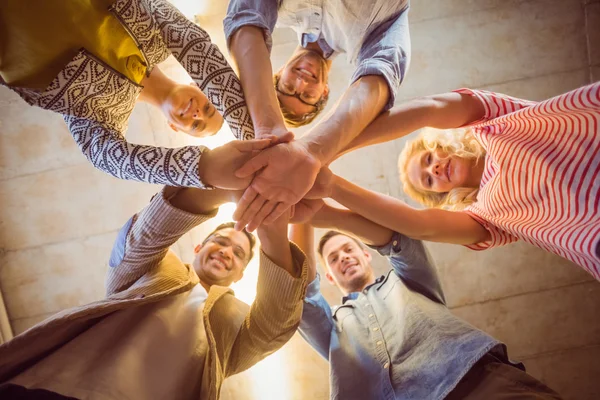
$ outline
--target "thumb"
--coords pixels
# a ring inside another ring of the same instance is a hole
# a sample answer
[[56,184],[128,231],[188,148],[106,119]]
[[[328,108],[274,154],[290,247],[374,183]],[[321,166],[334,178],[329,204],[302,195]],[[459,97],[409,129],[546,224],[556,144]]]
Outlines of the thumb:
[[287,143],[292,141],[293,139],[294,141],[295,136],[291,131],[287,131],[286,133],[279,137],[278,138],[278,142],[281,143]]
[[241,167],[235,171],[235,176],[239,178],[244,178],[250,176],[268,165],[268,159],[267,154],[266,156],[264,152],[259,154],[253,158],[249,160]]
[[235,147],[238,151],[243,152],[248,152],[259,151],[264,149],[270,146],[272,140],[266,139],[255,139],[251,140],[241,141],[236,141]]

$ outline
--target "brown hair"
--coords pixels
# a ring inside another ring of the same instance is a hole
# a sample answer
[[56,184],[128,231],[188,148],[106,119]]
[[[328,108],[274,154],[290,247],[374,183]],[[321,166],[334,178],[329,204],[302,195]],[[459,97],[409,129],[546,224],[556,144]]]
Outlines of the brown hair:
[[[202,243],[203,245],[215,235],[218,231],[226,229],[235,227],[235,222],[227,222],[219,225],[206,237]],[[249,233],[245,228],[242,231],[248,239],[250,246],[250,252],[248,260],[252,259],[254,255],[254,247],[256,243],[256,240],[253,234]]]
[[317,251],[325,267],[327,265],[324,258],[323,253],[323,249],[325,244],[333,237],[339,235],[345,236],[351,239],[363,250],[363,244],[355,238],[335,230],[329,230],[321,237],[318,244]]

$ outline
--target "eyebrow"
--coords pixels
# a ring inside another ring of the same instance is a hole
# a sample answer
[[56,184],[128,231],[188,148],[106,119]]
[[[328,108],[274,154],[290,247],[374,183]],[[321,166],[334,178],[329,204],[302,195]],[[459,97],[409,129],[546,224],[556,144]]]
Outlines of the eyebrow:
[[[302,104],[302,105],[311,107],[315,109],[317,108],[317,106],[306,103],[294,95],[290,95],[277,90],[276,93],[281,107],[282,103],[279,97],[280,95],[288,98],[292,98],[296,100]],[[294,115],[298,116],[298,114],[292,113],[289,111],[287,111]],[[282,105],[285,107],[289,110],[290,109],[286,105]],[[309,113],[312,112],[311,110]]]
[[350,245],[353,243],[351,242],[347,242],[342,244],[330,252],[328,256],[327,257],[328,262],[333,254],[338,252],[343,248],[348,245]]
[[208,116],[208,118],[210,118],[214,116],[216,112],[216,107],[214,107],[214,104],[213,106],[211,102],[211,111],[212,111]]
[[[421,183],[423,188],[428,188],[426,182],[426,177],[427,173],[422,171],[421,176]],[[423,167],[425,163],[425,159],[427,155],[427,152],[424,152],[421,157],[420,162],[421,170],[423,171]]]
[[[243,247],[234,243],[233,246],[236,249],[241,251],[244,259],[247,257],[247,254]],[[214,237],[216,237],[224,239],[231,245],[233,242],[229,237],[218,234],[215,234]]]

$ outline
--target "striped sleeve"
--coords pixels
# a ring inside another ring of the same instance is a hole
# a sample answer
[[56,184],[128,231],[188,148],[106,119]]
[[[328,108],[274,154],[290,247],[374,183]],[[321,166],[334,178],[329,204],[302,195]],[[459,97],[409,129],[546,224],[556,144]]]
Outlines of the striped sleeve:
[[454,92],[473,96],[480,100],[485,109],[485,114],[482,119],[471,124],[470,125],[493,119],[519,110],[537,104],[537,102],[515,98],[507,95],[481,90],[477,90],[462,88],[454,91]]
[[485,211],[477,207],[477,203],[475,203],[464,210],[464,211],[487,230],[490,234],[491,238],[484,242],[475,243],[470,245],[465,245],[470,249],[479,251],[488,249],[490,248],[503,246],[518,240],[518,238],[503,230],[493,224],[487,219],[484,217]]
[[[176,192],[167,193],[171,189],[167,187],[153,197],[149,204],[126,223],[118,234],[111,254],[106,282],[107,297],[128,289],[144,275],[158,266],[167,255],[170,246],[191,229],[203,222],[215,216],[218,210],[213,211],[207,214],[195,214],[176,208],[170,204],[169,200]],[[186,272],[183,277],[188,277]]]

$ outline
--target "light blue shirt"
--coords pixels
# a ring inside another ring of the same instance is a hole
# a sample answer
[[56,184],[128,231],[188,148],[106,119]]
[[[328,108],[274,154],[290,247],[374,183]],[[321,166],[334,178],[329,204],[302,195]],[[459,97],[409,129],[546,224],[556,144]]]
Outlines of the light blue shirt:
[[352,293],[345,297],[342,305],[331,308],[320,292],[319,276],[308,287],[299,331],[312,347],[330,362],[331,399],[381,400],[385,399],[428,400],[443,399],[478,360],[491,349],[497,350],[502,359],[507,359],[504,346],[493,338],[451,314],[447,308],[439,280],[422,243],[396,233],[390,243],[377,249],[379,253],[389,258],[392,269],[386,276],[382,276],[361,292]]
[[408,23],[409,0],[283,0],[279,6],[277,0],[231,0],[224,23],[225,34],[228,43],[233,33],[243,26],[250,25],[259,27],[263,29],[267,46],[270,51],[272,44],[271,35],[275,26],[292,28],[297,34],[299,43],[304,47],[310,42],[317,42],[327,59],[339,53],[346,53],[350,62],[357,65],[351,83],[366,75],[381,75],[386,81],[390,90],[390,98],[385,110],[393,106],[397,92],[408,69],[410,57],[410,39]]

